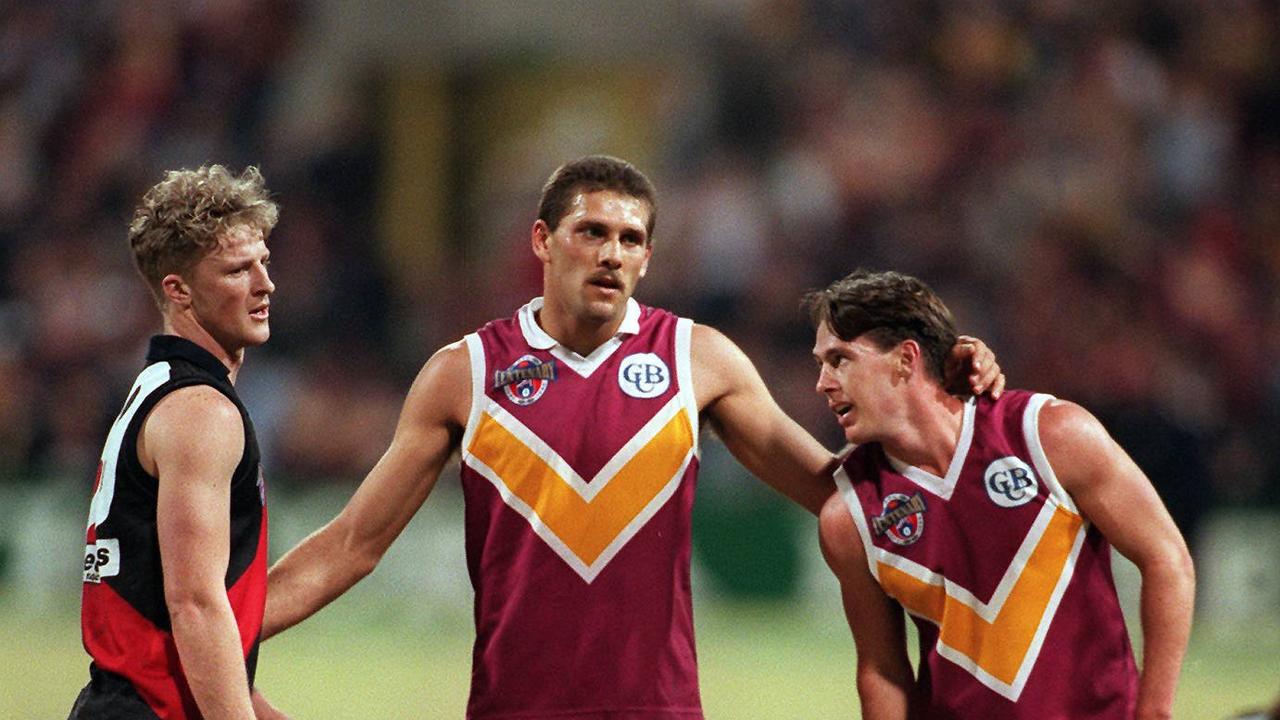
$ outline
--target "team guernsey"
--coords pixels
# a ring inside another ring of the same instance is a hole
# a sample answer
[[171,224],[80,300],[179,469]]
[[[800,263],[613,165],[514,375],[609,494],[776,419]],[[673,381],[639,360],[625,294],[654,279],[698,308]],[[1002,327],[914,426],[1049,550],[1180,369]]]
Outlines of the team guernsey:
[[166,335],[152,338],[145,369],[139,375],[109,433],[101,459],[89,516],[83,570],[82,629],[84,646],[92,658],[89,684],[78,697],[71,718],[187,720],[200,717],[180,664],[166,607],[156,524],[158,481],[142,468],[136,452],[139,429],[153,407],[171,391],[194,385],[210,385],[231,399],[240,411],[245,433],[244,453],[233,474],[230,490],[230,553],[225,585],[238,627],[250,684],[253,680],[266,594],[267,515],[258,447],[250,418],[228,379],[228,369],[209,352],[182,337]]
[[877,442],[851,450],[836,473],[837,485],[855,520],[871,572],[884,591],[906,609],[919,628],[920,660],[912,717],[927,718],[1070,718],[1074,720],[1130,718],[1135,708],[1138,675],[1111,573],[1109,544],[1083,516],[1060,485],[1039,441],[1038,414],[1050,396],[1011,390],[995,401],[983,397],[965,404],[960,439],[946,476],[941,478],[888,456]]
[[461,480],[465,498],[467,563],[475,592],[476,637],[468,717],[576,720],[651,720],[700,718],[690,588],[691,511],[698,460],[698,416],[690,379],[691,321],[630,300],[619,333],[585,358],[558,344],[536,322],[542,298],[536,298],[510,319],[492,322],[465,338],[471,362],[472,402],[462,444]]

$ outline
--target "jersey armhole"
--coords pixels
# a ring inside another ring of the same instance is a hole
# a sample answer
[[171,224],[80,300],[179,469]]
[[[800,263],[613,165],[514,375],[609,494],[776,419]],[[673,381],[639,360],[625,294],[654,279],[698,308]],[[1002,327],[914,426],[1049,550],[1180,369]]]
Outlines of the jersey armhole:
[[839,494],[844,502],[846,509],[850,512],[864,550],[864,554],[870,572],[875,581],[879,582],[878,563],[876,557],[878,550],[871,541],[870,531],[862,511],[861,502],[853,486],[843,462],[852,451],[851,447],[842,460],[842,464],[834,471],[833,476]]
[[1051,395],[1038,392],[1030,398],[1024,410],[1022,425],[1023,435],[1036,471],[1044,481],[1048,492],[1059,505],[1078,515],[1079,511],[1074,501],[1061,485],[1043,448],[1039,432],[1039,413],[1046,404],[1056,398]]
[[460,446],[461,452],[465,455],[471,443],[472,437],[477,427],[479,418],[487,404],[487,396],[484,391],[486,370],[485,355],[482,340],[477,332],[472,332],[463,337],[468,352],[471,382],[470,403],[466,424]]
[[245,450],[232,475],[233,480],[244,471],[244,464],[249,456],[249,421],[246,412],[231,394],[225,389],[198,374],[169,380],[158,387],[140,401],[133,417],[130,422],[130,428],[133,432],[126,432],[125,438],[133,437],[132,447],[126,449],[121,447],[128,469],[149,482],[151,492],[157,492],[159,479],[143,468],[137,453],[137,442],[143,430],[143,426],[156,406],[167,396],[180,389],[201,385],[209,387],[217,391],[232,402],[240,416],[245,444]]
[[687,318],[679,317],[676,324],[674,349],[679,391],[682,403],[687,413],[692,428],[694,457],[700,458],[700,435],[698,411],[694,388],[691,358],[691,349],[693,321]]

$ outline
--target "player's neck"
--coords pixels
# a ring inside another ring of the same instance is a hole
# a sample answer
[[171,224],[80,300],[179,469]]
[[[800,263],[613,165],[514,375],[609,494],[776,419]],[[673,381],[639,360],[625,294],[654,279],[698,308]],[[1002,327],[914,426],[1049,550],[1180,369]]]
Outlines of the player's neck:
[[958,446],[964,418],[964,401],[947,393],[941,387],[931,384],[919,392],[913,393],[906,406],[904,416],[903,431],[893,438],[883,443],[885,450],[894,457],[913,466],[939,477],[945,476]]
[[164,313],[164,333],[185,338],[206,350],[228,368],[228,379],[234,385],[240,366],[243,364],[244,352],[243,348],[231,351],[222,346],[215,338],[186,311],[174,311]]
[[603,320],[598,320],[576,316],[548,300],[535,315],[535,319],[543,330],[561,345],[585,358],[614,336],[620,327],[625,315]]

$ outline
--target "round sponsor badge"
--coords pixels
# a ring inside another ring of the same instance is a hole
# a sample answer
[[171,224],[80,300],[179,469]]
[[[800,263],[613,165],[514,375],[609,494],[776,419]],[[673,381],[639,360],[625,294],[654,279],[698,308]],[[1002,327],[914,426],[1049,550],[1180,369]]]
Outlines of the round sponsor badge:
[[984,472],[984,486],[990,499],[1000,507],[1013,508],[1029,503],[1038,493],[1038,482],[1034,473],[1029,465],[1017,457],[1009,456],[993,461]]
[[622,362],[619,368],[618,381],[621,388],[627,395],[642,399],[653,398],[661,395],[670,387],[671,375],[666,363],[654,353],[640,353],[627,356]]

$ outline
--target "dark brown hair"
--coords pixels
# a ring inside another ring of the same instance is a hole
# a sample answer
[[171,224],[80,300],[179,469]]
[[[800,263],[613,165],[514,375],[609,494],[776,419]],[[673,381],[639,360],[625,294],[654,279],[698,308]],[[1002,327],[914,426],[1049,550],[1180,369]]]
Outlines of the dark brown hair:
[[816,328],[825,323],[837,337],[846,342],[864,335],[884,351],[907,339],[915,340],[921,348],[930,377],[945,382],[945,362],[957,336],[952,314],[938,296],[922,281],[914,277],[892,271],[878,272],[859,269],[823,289],[808,292],[801,301]]
[[651,240],[656,218],[656,191],[648,178],[630,163],[620,159],[603,155],[593,155],[577,159],[563,165],[553,173],[544,185],[538,211],[538,218],[554,231],[566,213],[570,203],[578,193],[593,192],[609,190],[642,200],[649,209],[646,232]]

